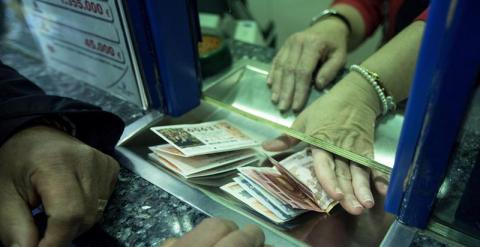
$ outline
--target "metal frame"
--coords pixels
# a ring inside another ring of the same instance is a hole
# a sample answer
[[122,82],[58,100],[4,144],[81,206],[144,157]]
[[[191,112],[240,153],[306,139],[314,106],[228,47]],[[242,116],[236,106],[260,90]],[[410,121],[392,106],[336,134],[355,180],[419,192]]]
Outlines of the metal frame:
[[406,225],[423,229],[428,225],[438,189],[444,177],[450,161],[450,153],[455,143],[458,131],[463,121],[466,108],[478,73],[480,56],[478,46],[480,42],[480,33],[471,31],[476,28],[479,18],[480,2],[473,0],[463,1],[432,1],[411,94],[409,98],[405,120],[389,188],[386,206],[386,210],[397,215],[399,220]]

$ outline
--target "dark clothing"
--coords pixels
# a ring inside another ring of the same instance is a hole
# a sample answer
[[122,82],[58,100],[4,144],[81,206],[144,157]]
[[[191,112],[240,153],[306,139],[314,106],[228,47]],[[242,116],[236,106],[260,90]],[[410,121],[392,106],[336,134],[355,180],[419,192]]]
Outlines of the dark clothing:
[[124,124],[120,118],[113,114],[103,111],[98,107],[69,98],[47,95],[38,87],[13,69],[0,62],[0,146],[17,131],[37,120],[43,118],[66,118],[75,128],[75,137],[87,144],[107,154],[112,154],[116,143],[123,131]]

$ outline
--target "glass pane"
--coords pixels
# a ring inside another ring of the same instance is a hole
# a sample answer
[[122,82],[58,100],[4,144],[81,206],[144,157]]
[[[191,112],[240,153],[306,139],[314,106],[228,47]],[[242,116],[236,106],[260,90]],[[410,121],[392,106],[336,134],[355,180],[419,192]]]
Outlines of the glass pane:
[[478,84],[472,95],[470,106],[457,140],[457,145],[451,155],[451,163],[446,177],[437,195],[437,200],[434,211],[434,216],[441,222],[461,232],[464,232],[480,241],[480,214],[478,210],[480,207],[480,195],[479,191],[480,181],[480,108],[480,87]]
[[120,98],[143,108],[147,108],[147,100],[142,88],[142,82],[135,56],[123,8],[122,1],[111,0],[107,1],[81,1],[47,0],[41,1],[25,0],[21,8],[16,10],[25,17],[26,22],[31,31],[35,41],[39,46],[42,57],[49,68],[75,78],[80,81],[88,83]]
[[[207,81],[204,85],[204,93],[206,100],[217,104],[218,106],[241,112],[251,118],[265,123],[279,129],[284,129],[290,127],[298,116],[294,111],[281,112],[275,104],[270,100],[271,96],[271,91],[266,82],[267,77],[270,65],[252,60],[245,59],[236,62],[226,75],[220,79]],[[393,167],[395,153],[403,120],[403,113],[400,111],[381,119],[377,124],[375,135],[375,156],[374,161],[388,168]],[[338,152],[341,155],[347,153],[344,150],[333,147],[324,141],[297,133],[300,139],[315,145],[319,145],[324,148],[332,148],[328,151]],[[309,97],[307,106],[326,93],[328,93],[328,88],[322,91],[312,90]],[[357,159],[361,163],[370,163],[358,157],[351,156],[354,160]],[[295,131],[290,129],[289,133]]]
[[29,26],[24,17],[25,10],[19,1],[13,0],[11,1],[3,1],[0,10],[0,17],[3,16],[2,38],[0,42],[0,58],[2,62],[14,68],[26,77],[43,89],[47,94],[65,96],[94,104],[100,106],[105,110],[113,112],[120,116],[126,123],[130,123],[139,118],[144,113],[140,105],[134,102],[130,102],[123,98],[114,96],[111,92],[96,86],[96,84],[89,83],[76,73],[51,67],[51,63],[47,62],[47,58],[42,55],[43,50],[38,46],[36,39],[36,34],[31,32]]

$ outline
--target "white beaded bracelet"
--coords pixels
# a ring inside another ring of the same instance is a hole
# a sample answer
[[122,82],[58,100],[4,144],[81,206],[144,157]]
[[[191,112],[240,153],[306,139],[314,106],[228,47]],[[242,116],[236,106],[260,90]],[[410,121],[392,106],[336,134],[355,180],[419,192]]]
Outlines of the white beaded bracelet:
[[396,106],[395,101],[393,97],[386,94],[386,90],[381,86],[379,76],[375,73],[368,70],[358,65],[351,65],[350,67],[350,71],[354,71],[358,73],[368,81],[372,86],[376,92],[381,102],[382,106],[382,115],[384,115],[388,113],[388,112],[396,109]]

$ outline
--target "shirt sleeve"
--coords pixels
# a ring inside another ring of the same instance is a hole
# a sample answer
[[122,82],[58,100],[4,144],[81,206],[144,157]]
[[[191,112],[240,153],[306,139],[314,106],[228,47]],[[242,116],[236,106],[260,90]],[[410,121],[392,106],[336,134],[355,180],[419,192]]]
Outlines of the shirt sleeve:
[[428,13],[429,9],[428,8],[424,10],[416,19],[417,20],[427,21],[426,20],[428,16]]
[[373,33],[382,22],[384,17],[382,13],[384,5],[384,1],[380,0],[336,0],[332,3],[332,7],[338,4],[344,4],[349,5],[356,9],[361,15],[364,21],[365,27],[365,37],[370,37]]
[[0,146],[10,137],[15,133],[36,119],[52,117],[66,117],[75,127],[75,137],[87,144],[106,153],[111,154],[113,153],[115,145],[123,131],[124,125],[123,121],[118,117],[111,113],[103,111],[98,107],[82,102],[68,98],[56,96],[46,95],[40,88],[11,68],[0,62]]

